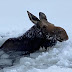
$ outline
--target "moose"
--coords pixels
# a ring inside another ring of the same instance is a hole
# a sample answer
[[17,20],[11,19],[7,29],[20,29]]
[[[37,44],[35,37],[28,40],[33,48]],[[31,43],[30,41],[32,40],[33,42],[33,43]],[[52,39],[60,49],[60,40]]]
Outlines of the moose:
[[49,22],[48,21],[46,16],[43,12],[39,12],[39,19],[28,11],[27,11],[29,18],[34,24],[34,26],[33,26],[21,36],[20,36],[16,38],[10,38],[4,42],[4,43],[0,48],[4,50],[5,52],[12,51],[23,51],[27,53],[32,53],[38,50],[39,50],[40,47],[45,47],[46,50],[48,46],[49,47],[56,45],[57,41],[62,42],[68,40],[68,36],[66,32],[63,28],[55,26],[55,25]]

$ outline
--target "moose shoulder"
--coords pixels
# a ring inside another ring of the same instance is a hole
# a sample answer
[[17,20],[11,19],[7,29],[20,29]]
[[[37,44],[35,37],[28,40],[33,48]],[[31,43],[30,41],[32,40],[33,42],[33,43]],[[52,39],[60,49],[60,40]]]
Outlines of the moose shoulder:
[[61,42],[67,40],[68,40],[68,36],[66,32],[63,28],[54,26],[54,25],[49,22],[48,22],[47,18],[45,14],[41,12],[39,12],[39,19],[28,11],[27,11],[29,18],[35,25],[29,29],[26,33],[21,36],[17,38],[10,38],[4,42],[5,43],[1,46],[1,50],[2,49],[7,52],[10,51],[24,51],[30,53],[37,51],[40,47],[41,46],[42,47],[46,47],[44,48],[50,47],[56,44],[58,40],[59,41]]

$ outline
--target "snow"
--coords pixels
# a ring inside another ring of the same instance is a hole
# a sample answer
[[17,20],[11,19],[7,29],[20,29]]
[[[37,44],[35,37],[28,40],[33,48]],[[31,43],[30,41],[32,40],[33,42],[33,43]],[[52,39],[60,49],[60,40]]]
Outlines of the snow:
[[[72,69],[68,68],[63,68],[53,65],[55,66],[52,66],[46,69],[38,69],[34,68],[27,71],[28,72],[71,72],[72,70]],[[23,67],[22,65],[22,67],[16,70],[10,70],[12,71],[7,70],[6,72],[22,72],[26,70],[22,69]]]
[[52,66],[47,69],[35,69],[35,68],[31,70],[27,71],[30,72],[71,72],[72,70],[72,69],[67,68],[63,68],[53,65],[55,66]]

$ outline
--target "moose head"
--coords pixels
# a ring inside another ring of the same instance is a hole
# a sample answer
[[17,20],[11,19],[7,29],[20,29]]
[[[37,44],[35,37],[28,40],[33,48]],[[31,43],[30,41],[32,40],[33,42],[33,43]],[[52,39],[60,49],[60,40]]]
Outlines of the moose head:
[[57,41],[61,42],[64,41],[68,40],[68,36],[66,32],[63,28],[55,26],[55,25],[49,22],[48,22],[47,18],[45,14],[41,12],[39,12],[39,19],[28,11],[27,11],[29,18],[36,26],[37,24],[37,27],[41,29],[44,35],[47,37],[52,36],[50,37],[55,37]]

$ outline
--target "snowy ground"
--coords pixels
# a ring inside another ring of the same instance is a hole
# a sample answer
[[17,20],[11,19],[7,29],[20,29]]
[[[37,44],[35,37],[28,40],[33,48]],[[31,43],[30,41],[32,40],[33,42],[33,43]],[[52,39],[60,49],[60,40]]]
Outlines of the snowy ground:
[[[41,50],[37,52],[30,54],[30,56],[20,56],[20,53],[14,53],[10,55],[5,53],[1,50],[0,51],[0,72],[72,72],[72,35],[71,37],[72,30],[69,29],[71,28],[67,28],[67,27],[65,28],[69,36],[69,40],[65,42],[60,43],[59,41],[56,45],[57,46],[55,46],[51,48],[49,48],[49,50],[45,52],[42,52]],[[1,31],[0,36],[0,44],[1,46],[3,42],[7,39],[11,37],[15,37],[19,36],[25,32],[25,30],[24,30],[20,32],[15,31],[3,33]]]

